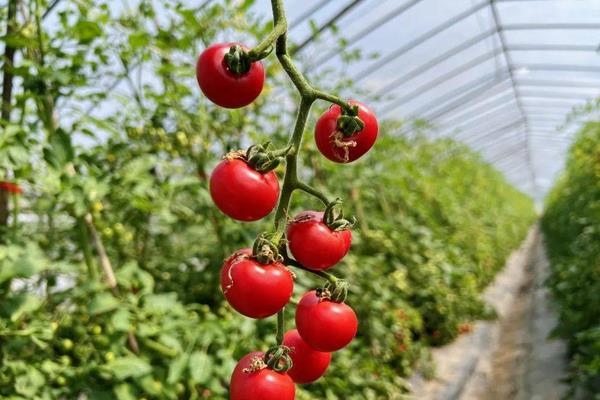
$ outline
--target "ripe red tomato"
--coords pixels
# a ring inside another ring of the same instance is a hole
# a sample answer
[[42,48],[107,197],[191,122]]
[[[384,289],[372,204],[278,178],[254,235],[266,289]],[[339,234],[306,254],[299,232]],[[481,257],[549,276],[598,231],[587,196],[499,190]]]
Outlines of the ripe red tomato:
[[289,354],[293,362],[293,367],[287,372],[294,382],[300,384],[307,384],[315,381],[325,374],[331,360],[331,353],[318,351],[312,348],[302,339],[297,330],[293,329],[285,333],[283,344],[291,349]]
[[265,355],[261,352],[252,352],[243,357],[238,363],[233,371],[230,383],[230,400],[295,400],[295,386],[293,381],[287,373],[279,373],[269,368],[265,368],[252,372],[251,369],[252,360],[256,357],[262,359]]
[[218,164],[212,173],[210,179],[210,191],[213,201],[223,213],[234,219],[242,221],[255,221],[267,216],[276,206],[279,196],[279,183],[274,172],[270,171],[264,174],[253,169],[242,159],[225,159]]
[[298,214],[290,224],[287,229],[287,236],[290,250],[296,260],[301,264],[307,268],[315,270],[324,270],[332,267],[344,257],[349,251],[351,244],[352,234],[350,229],[335,231],[328,227],[323,220],[324,212],[309,211],[305,211]]
[[221,288],[229,304],[238,312],[250,318],[264,318],[275,314],[283,308],[290,300],[293,290],[293,278],[289,270],[282,264],[278,262],[264,265],[249,257],[253,252],[249,249],[242,249],[235,253],[224,262],[220,277]]
[[222,107],[229,108],[238,108],[243,107],[253,102],[260,94],[263,88],[265,77],[264,67],[260,61],[253,62],[250,67],[250,70],[244,74],[238,75],[231,71],[227,65],[224,58],[232,46],[238,45],[247,51],[246,47],[238,43],[219,43],[211,46],[204,50],[198,59],[196,67],[196,74],[197,80],[202,91],[211,101]]
[[375,114],[362,103],[355,101],[350,101],[349,104],[354,105],[358,105],[359,109],[358,116],[365,124],[362,130],[347,137],[338,131],[337,122],[342,113],[340,105],[333,105],[318,119],[315,129],[315,138],[318,149],[327,159],[340,163],[349,163],[359,158],[367,152],[374,144],[377,138],[378,132],[378,123]]
[[352,309],[344,303],[339,303],[328,300],[320,299],[314,290],[305,294],[298,304],[295,316],[296,326],[300,335],[308,345],[316,350],[324,352],[331,352],[336,351],[348,345],[356,335],[358,326],[358,321],[356,315]]

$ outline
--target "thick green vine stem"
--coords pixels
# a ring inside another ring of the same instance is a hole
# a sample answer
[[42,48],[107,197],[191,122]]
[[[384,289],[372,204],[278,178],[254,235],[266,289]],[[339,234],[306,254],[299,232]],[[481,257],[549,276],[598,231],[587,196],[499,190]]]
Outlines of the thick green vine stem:
[[[297,68],[288,54],[287,45],[287,22],[284,9],[283,0],[271,0],[272,7],[274,28],[267,38],[246,55],[252,60],[257,60],[275,41],[275,49],[278,60],[286,73],[300,94],[301,98],[293,131],[286,149],[285,156],[286,165],[279,202],[274,217],[274,232],[269,241],[269,249],[285,249],[285,244],[282,240],[284,235],[292,193],[297,189],[319,198],[326,206],[331,203],[323,193],[299,180],[297,171],[298,165],[298,152],[301,147],[303,137],[312,104],[318,99],[325,100],[338,105],[343,109],[343,115],[349,115],[350,119],[346,118],[342,124],[345,131],[356,129],[363,122],[357,117],[358,109],[354,106],[334,95],[322,92],[311,85]],[[272,351],[268,351],[264,361],[272,368],[288,367],[287,361],[288,356],[283,345],[284,317],[284,309],[278,313],[277,324],[277,347]],[[335,299],[345,299],[347,292],[347,283],[326,272],[309,270],[290,258],[282,251],[284,263],[312,272],[328,280],[325,288],[331,292]]]
[[283,263],[287,266],[294,266],[294,267],[311,273],[324,279],[333,284],[340,280],[336,276],[325,271],[317,270],[312,270],[305,267],[301,264],[295,260],[285,256],[283,258]]

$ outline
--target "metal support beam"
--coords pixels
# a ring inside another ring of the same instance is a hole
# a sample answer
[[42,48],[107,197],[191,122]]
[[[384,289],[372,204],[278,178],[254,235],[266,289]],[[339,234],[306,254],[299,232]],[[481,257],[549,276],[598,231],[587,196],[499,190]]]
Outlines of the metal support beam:
[[[421,116],[426,115],[426,118],[430,118],[436,113],[431,110],[437,110],[436,112],[450,108],[455,104],[460,105],[473,98],[475,94],[475,98],[488,90],[490,90],[500,84],[505,82],[507,78],[507,71],[497,73],[495,72],[474,80],[469,81],[451,92],[439,97],[415,110],[411,113],[416,116]],[[445,103],[455,99],[457,100],[447,104]],[[444,104],[444,108],[439,107]]]
[[308,9],[299,16],[289,23],[288,30],[292,30],[293,29],[309,18],[326,5],[329,4],[329,0],[322,0],[311,7]]
[[540,79],[521,79],[517,77],[517,84],[521,87],[525,86],[538,87],[555,87],[578,88],[583,88],[593,90],[600,91],[600,80],[596,82],[584,81],[577,81],[555,80],[548,79],[544,80]]
[[503,95],[496,97],[485,97],[478,101],[465,104],[466,107],[460,108],[456,114],[453,114],[453,118],[445,120],[442,118],[445,114],[434,120],[442,120],[442,123],[449,126],[464,121],[474,118],[486,111],[510,104],[516,105],[516,101],[512,93],[504,93],[510,88],[506,88],[501,92],[496,93],[492,96]]
[[479,146],[472,145],[471,147],[476,151],[481,152],[486,151],[491,148],[495,148],[496,150],[500,149],[500,150],[504,148],[506,144],[505,142],[510,140],[519,139],[521,142],[523,138],[522,131],[518,130],[519,131],[513,131],[513,134],[500,135],[495,140],[489,141],[481,142]]
[[404,83],[422,74],[445,61],[449,58],[456,55],[488,38],[498,31],[495,29],[491,29],[467,40],[443,53],[431,60],[415,68],[409,72],[395,79],[388,85],[379,90],[375,94],[375,96],[379,96],[385,93],[395,89]]
[[[413,0],[405,4],[404,4],[392,11],[385,13],[383,17],[377,20],[350,36],[346,38],[347,43],[353,43],[361,39],[379,27],[394,19],[422,1],[424,0]],[[315,60],[307,70],[308,71],[312,70],[315,67],[321,65],[325,62],[330,59],[338,53],[337,48],[326,52]]]
[[580,95],[572,93],[551,92],[541,91],[521,91],[521,97],[526,98],[549,98],[568,99],[589,100],[597,97],[590,94],[584,94]]
[[[519,156],[523,155],[523,153],[527,154],[527,149],[521,144],[513,148],[509,149],[502,154],[490,159],[488,159],[488,163],[495,164],[504,159],[511,156]],[[528,161],[526,161],[525,166],[526,169],[528,169]],[[520,146],[522,147],[517,147]]]
[[498,9],[494,0],[491,0],[491,9],[494,22],[499,31],[499,36],[502,50],[508,67],[510,72],[510,76],[513,89],[517,101],[517,105],[523,118],[525,126],[524,135],[527,152],[527,160],[529,167],[532,186],[535,193],[536,187],[536,175],[533,167],[529,145],[527,121],[527,117],[520,97],[519,90],[514,77],[514,70],[512,67],[514,64],[511,55],[507,49],[509,48],[505,33],[506,27],[501,22]]
[[311,35],[294,48],[291,52],[292,54],[296,54],[303,50],[308,44],[314,40],[324,31],[328,28],[332,26],[340,19],[354,8],[360,4],[364,0],[353,0],[344,7],[337,13],[333,16],[320,27],[315,31],[311,33]]
[[[445,115],[456,109],[467,107],[467,111],[470,106],[484,102],[490,99],[490,98],[506,91],[508,88],[497,87],[506,81],[500,81],[498,82],[491,82],[491,83],[481,87],[474,91],[468,92],[443,108],[431,114],[425,115],[419,117],[431,123],[438,120]],[[488,95],[482,100],[477,100],[486,95]],[[508,99],[514,99],[511,95]],[[502,100],[506,103],[506,97]],[[411,130],[404,133],[411,133],[412,129]],[[493,91],[497,88],[497,92]]]
[[558,44],[513,44],[507,50],[512,52],[523,51],[562,51],[569,52],[567,51],[580,52],[597,52],[597,46],[591,45],[580,45]]
[[512,24],[507,24],[503,25],[502,29],[506,31],[538,30],[600,30],[600,24],[594,23],[514,23]]
[[[522,116],[517,119],[511,122],[491,131],[486,132],[482,135],[473,135],[469,138],[478,140],[486,138],[490,138],[500,133],[502,133],[513,128],[519,127],[525,123],[525,120]],[[465,139],[464,142],[469,145],[473,144],[473,140],[470,141]]]
[[[495,119],[488,119],[482,123],[476,124],[470,124],[473,126],[468,129],[459,129],[454,137],[459,140],[464,140],[468,138],[478,137],[474,135],[480,132],[485,132],[503,125],[506,120],[513,121],[520,116],[519,112],[513,109],[501,115],[503,118],[500,122]],[[471,144],[480,143],[477,139],[468,143]]]
[[451,79],[493,58],[501,52],[498,48],[494,51],[481,55],[443,75],[419,87],[389,104],[382,110],[382,114],[385,114],[396,109],[403,104],[447,82]]
[[454,110],[472,106],[479,103],[478,99],[482,98],[485,94],[486,97],[481,100],[484,102],[491,99],[495,96],[503,93],[509,89],[503,86],[507,79],[501,79],[497,81],[491,81],[490,83],[480,87],[476,90],[468,92],[443,108],[429,114],[423,115],[423,118],[431,122],[439,120],[444,115]]
[[475,115],[470,119],[465,121],[461,121],[458,125],[450,123],[447,124],[449,129],[442,131],[442,135],[451,133],[452,132],[459,132],[475,127],[481,126],[481,123],[489,121],[494,120],[499,117],[504,118],[508,115],[514,114],[516,105],[512,104],[507,105],[503,105],[500,107],[492,110],[488,110],[484,113]]
[[526,63],[520,64],[512,65],[512,70],[546,71],[553,72],[596,72],[600,73],[600,67],[596,66],[586,65],[549,64],[541,63],[536,64],[532,63]]
[[443,125],[450,127],[454,127],[465,126],[470,125],[475,122],[479,122],[479,120],[493,117],[495,115],[505,111],[507,109],[516,107],[516,105],[513,98],[510,102],[503,102],[492,107],[485,107],[482,112],[472,113],[472,115],[466,116],[459,116],[453,119],[444,122]]
[[351,78],[354,82],[358,82],[364,79],[417,46],[443,32],[449,28],[461,22],[481,10],[489,4],[489,0],[486,0],[481,2],[421,35],[403,46],[393,51],[389,54],[383,57],[367,67]]

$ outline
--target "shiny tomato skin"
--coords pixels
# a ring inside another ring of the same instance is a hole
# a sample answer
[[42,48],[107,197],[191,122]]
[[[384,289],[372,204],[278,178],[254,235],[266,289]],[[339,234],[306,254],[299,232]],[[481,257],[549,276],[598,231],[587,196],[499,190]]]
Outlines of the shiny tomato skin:
[[303,340],[311,347],[316,350],[324,352],[334,352],[348,345],[353,339],[357,333],[358,321],[356,315],[352,309],[344,303],[339,303],[328,300],[321,300],[317,295],[316,291],[313,290],[305,294],[298,304],[295,315],[296,327]]
[[291,349],[289,354],[293,362],[293,367],[287,371],[288,375],[292,378],[295,383],[302,384],[307,384],[315,381],[325,374],[331,360],[331,353],[318,351],[309,346],[302,338],[296,329],[285,332],[283,344]]
[[327,158],[332,161],[339,163],[349,163],[359,158],[369,151],[376,141],[378,134],[378,123],[375,114],[363,104],[357,101],[349,101],[349,104],[358,105],[359,109],[358,115],[365,125],[363,129],[348,137],[340,136],[342,142],[349,144],[355,143],[355,146],[344,146],[335,143],[335,135],[337,131],[337,121],[341,114],[341,107],[338,105],[332,105],[328,110],[324,112],[316,123],[315,132],[315,141],[320,152]]
[[323,221],[324,212],[310,211],[305,211],[298,214],[288,226],[287,231],[287,238],[290,250],[295,259],[301,264],[307,268],[314,270],[324,270],[332,267],[340,261],[348,252],[351,246],[352,234],[350,229],[335,231],[328,227]]
[[289,270],[282,264],[278,262],[264,265],[248,256],[252,254],[250,249],[241,249],[225,260],[220,276],[221,287],[227,301],[236,311],[248,317],[257,319],[264,318],[275,314],[283,308],[290,300],[293,290],[293,279]]
[[202,52],[197,61],[196,68],[196,75],[198,83],[203,93],[213,102],[222,107],[234,109],[246,106],[254,101],[261,93],[264,85],[265,77],[265,69],[260,61],[252,63],[249,71],[242,75],[237,75],[228,69],[224,58],[230,48],[235,45],[240,45],[244,50],[248,50],[246,47],[238,43],[218,43],[209,47]]
[[250,167],[244,159],[223,159],[213,171],[210,178],[210,194],[215,204],[223,213],[236,220],[249,222],[258,220],[268,215],[275,207],[279,197],[280,189],[276,174],[272,171],[263,174]]
[[249,368],[253,357],[257,357],[261,358],[265,355],[261,352],[252,352],[243,357],[238,363],[233,371],[230,383],[230,400],[294,400],[295,396],[295,386],[293,381],[287,373],[280,373],[268,368],[261,369],[255,372],[243,371]]

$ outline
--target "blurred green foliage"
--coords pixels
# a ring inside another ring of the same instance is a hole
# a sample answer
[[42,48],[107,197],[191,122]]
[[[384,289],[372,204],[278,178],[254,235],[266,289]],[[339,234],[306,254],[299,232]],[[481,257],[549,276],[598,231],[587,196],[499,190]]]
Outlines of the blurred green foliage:
[[542,226],[546,237],[548,251],[552,266],[552,273],[548,283],[559,305],[560,323],[554,332],[568,340],[572,361],[571,380],[573,384],[573,394],[580,390],[588,390],[583,398],[596,398],[600,390],[600,183],[600,123],[594,122],[586,125],[579,133],[575,143],[571,149],[565,172],[548,197]]
[[[3,120],[0,141],[1,179],[18,182],[24,188],[7,226],[3,226],[0,252],[0,397],[8,399],[119,399],[226,399],[229,376],[237,360],[250,350],[264,349],[274,341],[274,320],[254,321],[237,315],[223,301],[217,280],[223,258],[240,247],[247,247],[269,223],[241,224],[223,217],[212,204],[207,189],[207,175],[223,153],[268,138],[277,144],[285,143],[293,111],[284,100],[291,95],[275,61],[267,60],[269,85],[257,103],[240,111],[219,110],[200,96],[194,77],[195,56],[209,43],[229,37],[253,43],[267,32],[270,25],[247,12],[253,1],[220,3],[201,8],[182,1],[141,2],[134,9],[114,7],[113,1],[65,0],[44,29],[37,18],[48,4],[40,0],[22,1],[16,31],[2,40],[16,47],[19,55],[14,71],[16,86],[11,120]],[[353,283],[349,300],[360,316],[360,335],[347,350],[337,353],[326,378],[299,391],[298,399],[396,399],[406,392],[404,377],[416,367],[428,368],[428,347],[453,340],[463,323],[490,315],[477,296],[521,240],[534,217],[530,200],[507,184],[502,176],[464,146],[451,142],[393,138],[393,127],[382,127],[381,139],[372,154],[354,165],[335,165],[319,157],[311,140],[305,140],[303,176],[331,194],[346,197],[346,210],[359,218],[352,253],[335,269]],[[115,272],[118,286],[113,293],[103,282],[98,252],[84,217],[89,213]],[[295,296],[319,283],[299,270]],[[294,198],[294,211],[318,205],[300,194]]]

